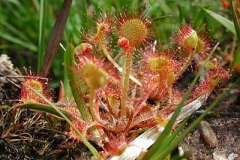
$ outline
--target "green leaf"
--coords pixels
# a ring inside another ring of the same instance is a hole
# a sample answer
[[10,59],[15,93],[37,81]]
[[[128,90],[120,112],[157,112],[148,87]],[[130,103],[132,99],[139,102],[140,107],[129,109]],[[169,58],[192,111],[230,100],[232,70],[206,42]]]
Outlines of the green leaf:
[[[61,117],[61,115],[54,109],[50,106],[45,104],[27,103],[29,104],[20,104],[13,107],[20,108],[24,108],[33,110],[38,111],[40,111],[52,114],[56,116]],[[65,113],[60,107],[59,110],[61,110],[65,114],[67,115],[66,111]]]
[[154,156],[155,155],[156,155],[155,158],[157,159],[159,154],[161,154],[169,144],[173,143],[172,142],[177,136],[183,128],[187,122],[189,118],[190,117],[188,117],[184,119],[180,124],[175,131],[168,136],[162,144],[163,145],[160,145],[156,143],[153,145],[157,145],[158,146],[158,150],[155,151],[157,152],[154,152],[154,155],[153,155],[152,155],[151,159],[154,159]]
[[216,13],[206,9],[203,10],[205,11],[216,20],[229,30],[234,34],[236,35],[236,32],[233,22],[227,19]]
[[87,5],[86,0],[82,0],[82,11],[80,17],[81,15],[81,19],[84,29],[85,27],[86,33],[88,31],[88,27],[85,26],[88,24],[88,18],[87,9]]
[[[233,5],[232,1],[230,1],[232,13],[234,24],[234,25],[236,29],[238,40],[239,42],[240,40],[240,26],[239,19],[238,19],[235,7]],[[234,55],[234,59],[231,67],[232,67],[233,70],[236,66],[237,65],[239,65],[240,61],[240,46],[238,46],[238,47],[235,54]]]
[[238,46],[238,47],[235,54],[234,53],[234,57],[232,65],[232,69],[233,71],[236,66],[237,65],[240,63],[240,46]]
[[205,12],[201,9],[203,8],[198,8],[197,12],[194,16],[193,25],[194,28],[196,28],[202,23]]
[[232,1],[230,1],[231,3],[230,2],[231,6],[230,4],[232,12],[232,13],[234,24],[236,31],[238,39],[239,41],[240,39],[240,26],[238,17],[236,11],[235,7],[233,5]]
[[74,72],[75,67],[74,60],[74,49],[73,45],[69,45],[66,49],[66,51],[64,57],[65,71],[67,75],[70,87],[74,98],[78,108],[84,120],[88,122],[92,121],[92,117],[85,103],[83,96],[82,88],[79,75]]
[[38,55],[37,72],[39,75],[40,71],[40,70],[43,64],[44,53],[45,45],[45,31],[46,17],[47,5],[46,0],[42,0],[40,3],[40,8],[39,12],[40,16],[39,27],[39,31],[38,48]]

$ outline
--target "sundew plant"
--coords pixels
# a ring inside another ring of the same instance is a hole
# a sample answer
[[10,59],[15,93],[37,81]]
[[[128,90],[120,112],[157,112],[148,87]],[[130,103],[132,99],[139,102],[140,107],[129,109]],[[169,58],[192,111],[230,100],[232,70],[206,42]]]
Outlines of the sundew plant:
[[[161,39],[157,39],[154,33],[153,24],[156,22],[148,16],[148,10],[146,6],[139,9],[134,9],[132,12],[125,9],[119,14],[114,13],[110,14],[104,13],[95,18],[94,26],[87,29],[81,32],[81,38],[78,45],[67,45],[64,57],[64,72],[66,79],[63,86],[60,87],[62,92],[58,102],[54,102],[52,96],[51,92],[44,81],[40,76],[28,75],[22,83],[20,103],[15,106],[19,108],[29,108],[50,113],[57,119],[62,118],[68,122],[69,126],[67,132],[69,139],[75,140],[71,143],[81,142],[85,144],[93,154],[95,158],[102,159],[107,159],[111,157],[121,155],[137,137],[150,128],[157,126],[166,127],[169,121],[169,115],[174,113],[178,106],[183,107],[203,97],[205,102],[207,97],[218,84],[223,80],[229,79],[229,70],[220,66],[220,60],[214,54],[217,43],[213,41],[206,30],[193,27],[192,24],[184,24],[171,35],[169,35],[169,41],[167,45],[160,44]],[[187,89],[196,74],[198,76],[190,91]],[[181,81],[188,81],[187,85],[181,85]],[[91,145],[93,143],[99,146],[98,150]],[[145,159],[152,159],[147,153]],[[177,128],[174,124],[170,130]],[[183,75],[187,72],[188,76]],[[186,91],[190,94],[185,95]],[[179,123],[177,120],[175,124]]]

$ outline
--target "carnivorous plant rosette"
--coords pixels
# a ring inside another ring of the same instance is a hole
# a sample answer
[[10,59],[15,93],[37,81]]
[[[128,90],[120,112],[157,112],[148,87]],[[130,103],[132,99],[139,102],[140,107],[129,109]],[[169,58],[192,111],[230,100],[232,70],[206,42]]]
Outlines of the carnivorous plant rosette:
[[[176,45],[168,49],[157,49],[153,37],[150,38],[151,28],[151,22],[142,12],[131,14],[124,11],[118,19],[107,17],[103,17],[95,23],[96,27],[95,32],[89,34],[85,33],[83,42],[76,47],[71,49],[65,56],[65,67],[69,82],[75,101],[75,105],[65,107],[68,117],[74,125],[87,139],[96,144],[101,148],[101,156],[106,159],[136,159],[142,150],[147,150],[155,141],[168,122],[178,105],[180,103],[187,88],[181,88],[177,85],[180,79],[189,78],[182,75],[192,65],[194,69],[191,74],[195,74],[202,67],[204,70],[188,99],[184,103],[179,119],[176,121],[176,125],[184,118],[199,108],[204,102],[208,96],[221,80],[229,78],[228,72],[220,66],[216,59],[205,62],[210,52],[210,42],[205,35],[202,36],[189,25],[181,27],[179,31],[175,36]],[[81,139],[77,135],[72,127],[70,127],[69,136],[81,142]],[[172,48],[181,48],[176,51]]]

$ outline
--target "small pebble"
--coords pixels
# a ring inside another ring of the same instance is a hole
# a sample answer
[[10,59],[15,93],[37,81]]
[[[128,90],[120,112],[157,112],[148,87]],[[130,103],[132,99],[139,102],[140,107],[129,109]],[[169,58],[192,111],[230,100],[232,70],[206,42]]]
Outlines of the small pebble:
[[216,160],[238,160],[236,158],[240,157],[237,155],[239,154],[231,153],[229,154],[227,158],[226,153],[225,155],[223,151],[219,151],[217,150],[213,152],[213,159]]
[[218,151],[214,151],[213,154],[213,159],[216,160],[227,160],[227,158],[225,154],[217,150]]
[[218,143],[217,138],[215,133],[212,129],[209,123],[205,121],[201,121],[199,125],[199,129],[198,127],[200,134],[204,140],[207,145],[208,143],[209,147],[213,148],[217,148],[216,147]]

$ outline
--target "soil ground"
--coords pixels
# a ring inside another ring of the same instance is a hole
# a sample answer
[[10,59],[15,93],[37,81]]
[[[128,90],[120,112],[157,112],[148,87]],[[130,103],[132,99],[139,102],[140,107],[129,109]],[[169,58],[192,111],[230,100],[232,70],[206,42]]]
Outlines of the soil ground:
[[[190,159],[195,160],[240,160],[240,109],[240,105],[239,86],[233,90],[223,102],[219,104],[216,108],[214,108],[211,114],[203,120],[209,123],[217,138],[217,147],[212,147],[206,142],[201,134],[199,128],[194,129],[185,139],[182,144],[183,150],[189,152],[191,156]],[[209,104],[217,97],[213,93],[209,98],[207,104]],[[196,114],[192,116],[192,120],[195,120]],[[213,137],[209,137],[210,139]]]

